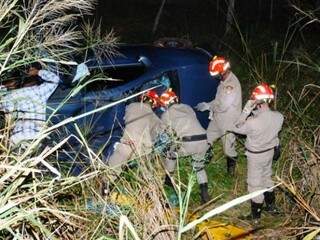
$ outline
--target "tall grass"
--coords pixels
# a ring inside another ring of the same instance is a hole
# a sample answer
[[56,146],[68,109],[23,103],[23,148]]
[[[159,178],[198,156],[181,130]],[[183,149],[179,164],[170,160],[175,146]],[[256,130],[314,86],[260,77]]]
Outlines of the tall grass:
[[[52,127],[43,132],[27,151],[20,155],[12,151],[8,142],[11,125],[9,120],[7,126],[1,130],[0,160],[1,164],[0,187],[0,219],[1,223],[0,230],[1,238],[8,239],[80,239],[85,231],[92,232],[85,225],[90,221],[86,214],[79,213],[80,200],[74,199],[82,195],[75,196],[74,192],[83,191],[85,183],[98,177],[100,173],[97,169],[77,177],[66,177],[64,172],[55,165],[55,154],[67,139],[59,139],[56,145],[40,146],[40,141],[51,134],[52,130],[58,128]],[[0,75],[3,82],[11,71],[23,71],[24,66],[35,61],[63,63],[68,63],[72,53],[91,47],[97,50],[107,50],[108,54],[112,54],[116,39],[113,33],[107,34],[105,38],[99,38],[96,33],[91,39],[90,46],[83,45],[84,33],[90,34],[76,27],[80,17],[89,13],[94,7],[94,1],[88,0],[62,0],[58,1],[52,0],[43,1],[37,0],[27,1],[9,0],[0,0],[0,23],[1,29],[0,52]],[[69,199],[75,200],[71,207],[67,203]]]
[[[258,43],[256,48],[255,43],[246,39],[235,17],[235,35],[238,35],[243,49],[239,50],[230,47],[232,54],[236,54],[247,67],[247,71],[236,69],[249,78],[243,82],[246,90],[258,82],[264,81],[276,85],[276,92],[277,96],[274,107],[285,115],[285,122],[281,135],[282,155],[279,161],[275,166],[276,179],[283,183],[279,200],[279,204],[286,214],[286,219],[282,225],[287,227],[288,237],[302,237],[311,232],[305,239],[310,239],[319,233],[319,200],[320,186],[319,165],[320,161],[319,148],[319,126],[318,107],[320,103],[319,63],[317,49],[311,39],[304,37],[304,30],[311,24],[319,26],[319,20],[316,12],[309,9],[303,9],[304,3],[298,0],[300,6],[294,3],[290,6],[296,13],[296,19],[292,20],[282,40],[274,41],[266,47],[267,42]],[[249,93],[244,91],[244,96]]]
[[1,65],[0,72],[1,76],[5,72],[35,61],[45,57],[54,60],[59,61],[67,59],[67,55],[70,51],[74,51],[77,47],[77,43],[81,38],[81,33],[71,24],[82,14],[87,13],[93,9],[93,1],[86,1],[82,0],[78,1],[71,0],[57,1],[37,1],[37,0],[21,2],[16,0],[10,1],[3,0],[0,4],[0,24],[6,34],[2,36],[0,47],[1,51],[0,58]]

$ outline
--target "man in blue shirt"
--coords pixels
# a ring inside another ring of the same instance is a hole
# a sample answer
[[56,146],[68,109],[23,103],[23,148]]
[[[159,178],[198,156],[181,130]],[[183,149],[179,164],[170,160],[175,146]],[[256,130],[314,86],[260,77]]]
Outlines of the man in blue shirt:
[[49,71],[40,69],[39,67],[30,67],[27,73],[28,76],[32,78],[39,76],[43,81],[25,83],[21,88],[13,89],[16,84],[14,83],[7,85],[7,89],[2,95],[0,99],[0,110],[13,120],[13,128],[10,137],[10,142],[13,147],[16,147],[24,143],[29,142],[36,138],[39,133],[44,129],[46,121],[46,104],[48,99],[58,86],[60,80],[57,75]]

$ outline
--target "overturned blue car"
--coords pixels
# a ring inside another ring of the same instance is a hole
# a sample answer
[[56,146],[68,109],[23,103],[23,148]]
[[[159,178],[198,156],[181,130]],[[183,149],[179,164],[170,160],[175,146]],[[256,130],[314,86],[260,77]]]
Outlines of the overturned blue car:
[[[200,48],[159,47],[148,45],[119,45],[118,54],[110,58],[90,58],[85,62],[90,72],[90,76],[81,81],[81,86],[79,90],[61,85],[50,98],[48,104],[48,115],[53,124],[60,122],[64,119],[78,116],[123,99],[141,91],[155,86],[162,87],[171,87],[177,94],[181,102],[193,106],[200,102],[213,100],[219,82],[209,74],[208,65],[212,57],[210,53]],[[65,126],[63,132],[68,136],[73,135],[79,137],[79,129],[91,148],[105,159],[112,153],[113,145],[122,137],[123,119],[126,105],[138,98],[133,98],[106,109],[87,115]],[[208,126],[208,113],[197,112],[197,116],[204,128]],[[77,145],[76,140],[70,140],[70,145]]]

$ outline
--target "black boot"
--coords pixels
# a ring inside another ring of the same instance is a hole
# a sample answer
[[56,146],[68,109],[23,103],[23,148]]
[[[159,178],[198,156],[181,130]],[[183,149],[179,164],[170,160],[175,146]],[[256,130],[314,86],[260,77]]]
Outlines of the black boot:
[[199,185],[200,189],[201,199],[201,203],[203,204],[209,201],[210,199],[210,197],[208,191],[208,184],[206,183],[201,184]]
[[227,171],[229,175],[233,177],[234,175],[235,177],[235,170],[237,157],[227,157]]
[[251,202],[251,212],[252,222],[254,225],[258,225],[260,222],[261,215],[263,203],[256,203],[252,201]]
[[165,178],[164,184],[169,187],[170,187],[174,188],[173,184],[169,175],[166,175]]
[[280,212],[278,208],[276,207],[275,200],[275,195],[274,191],[270,192],[265,192],[264,194],[264,198],[266,206],[265,209],[268,213],[276,215],[281,213]]
[[251,221],[252,221],[253,225],[259,225],[261,216],[261,214],[263,203],[256,203],[252,201],[251,202],[251,214],[250,214],[246,216],[242,216],[239,218],[244,220]]

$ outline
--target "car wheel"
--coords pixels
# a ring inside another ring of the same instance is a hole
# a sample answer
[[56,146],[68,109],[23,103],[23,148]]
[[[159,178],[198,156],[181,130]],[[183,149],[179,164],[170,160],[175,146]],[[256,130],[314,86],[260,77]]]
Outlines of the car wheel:
[[191,41],[189,40],[177,38],[171,38],[165,37],[167,38],[161,38],[154,42],[153,45],[158,47],[173,48],[191,48],[193,47]]

